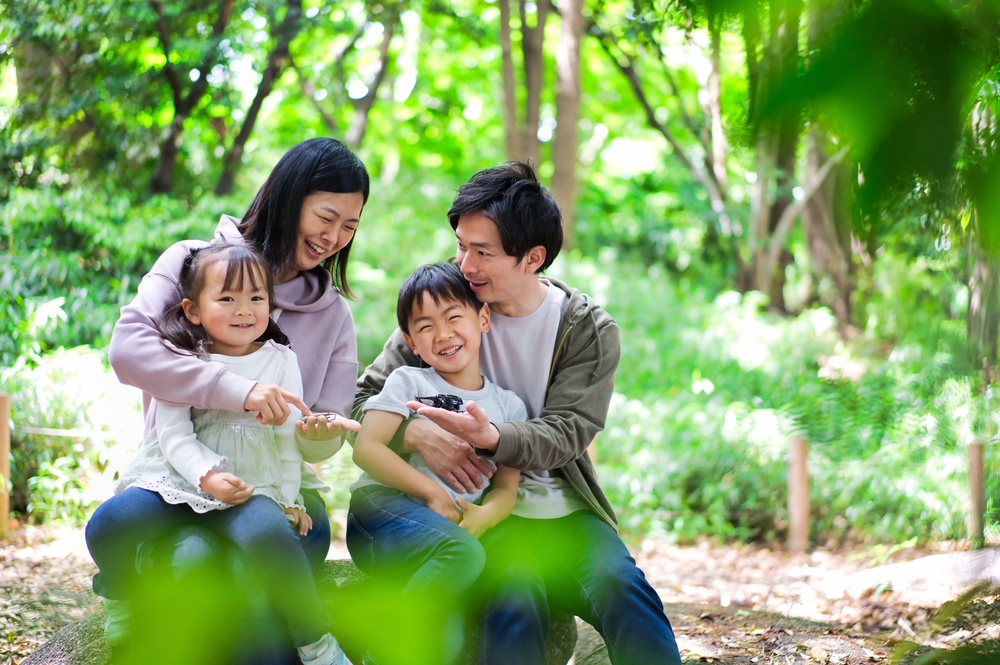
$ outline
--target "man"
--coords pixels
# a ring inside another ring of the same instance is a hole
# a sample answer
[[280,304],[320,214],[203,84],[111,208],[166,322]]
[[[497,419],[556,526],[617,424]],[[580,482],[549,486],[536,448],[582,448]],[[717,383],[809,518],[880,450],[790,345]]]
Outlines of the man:
[[[522,471],[514,514],[481,537],[488,558],[482,581],[485,600],[479,646],[479,663],[543,664],[551,606],[582,617],[603,635],[613,664],[680,664],[679,652],[661,603],[618,536],[616,516],[599,485],[587,448],[605,424],[620,352],[619,331],[612,318],[584,294],[554,279],[538,276],[555,259],[562,245],[561,215],[554,201],[527,164],[514,163],[480,172],[460,189],[448,216],[457,238],[456,261],[480,300],[490,306],[493,323],[480,348],[482,370],[491,381],[518,394],[527,406],[529,421],[493,423],[471,403],[465,413],[454,413],[413,403],[409,405],[431,420],[411,419],[402,425],[393,444],[402,453],[418,451],[430,467],[458,490],[478,487],[488,470],[481,457]],[[390,371],[401,365],[422,365],[396,330],[379,357],[359,379],[354,418],[367,398],[380,391]]]

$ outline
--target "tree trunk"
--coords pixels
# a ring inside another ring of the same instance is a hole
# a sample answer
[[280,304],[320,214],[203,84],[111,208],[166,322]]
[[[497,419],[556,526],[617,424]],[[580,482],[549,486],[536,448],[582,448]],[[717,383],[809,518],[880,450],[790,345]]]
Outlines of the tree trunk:
[[398,15],[392,15],[384,24],[384,31],[382,43],[380,47],[380,68],[366,95],[355,102],[355,111],[345,138],[347,145],[355,149],[359,148],[366,132],[369,113],[376,100],[378,91],[390,67],[390,45],[398,19]]
[[[852,309],[855,287],[855,266],[851,247],[852,215],[851,205],[852,191],[850,180],[853,168],[850,160],[845,159],[817,190],[802,212],[803,227],[811,260],[818,278],[829,277],[835,288],[833,298],[823,303],[830,306],[838,320],[843,324],[852,323]],[[811,0],[809,7],[808,40],[807,52],[812,53],[817,50],[823,37],[829,34],[846,13],[847,4],[838,0]],[[827,162],[831,143],[829,132],[813,117],[807,138],[806,180],[814,178]]]
[[498,0],[500,8],[500,41],[502,52],[502,76],[506,159],[511,160],[517,159],[521,156],[520,138],[521,130],[518,124],[517,103],[516,89],[517,85],[512,54],[510,23],[510,0]]
[[984,384],[995,385],[997,376],[998,330],[1000,326],[1000,260],[982,247],[978,233],[970,234],[970,258],[972,262],[972,268],[968,282],[969,300],[967,315],[967,335],[970,357],[975,367],[979,368],[983,373]]
[[561,209],[564,234],[564,246],[573,246],[573,227],[575,218],[576,172],[581,91],[580,47],[583,33],[583,0],[565,0],[561,4],[561,34],[556,54],[557,83],[556,88],[556,126],[552,154],[554,169],[551,185],[553,197]]
[[[825,275],[831,279],[835,288],[835,294],[831,302],[823,303],[830,306],[838,320],[844,324],[852,323],[852,306],[855,287],[855,267],[852,260],[851,241],[851,193],[850,180],[852,165],[849,160],[843,160],[826,179],[809,200],[802,212],[803,226],[811,261],[817,270],[817,276]],[[807,179],[815,177],[830,158],[827,151],[830,141],[826,130],[815,123],[810,128],[807,138],[807,158],[806,169]]]
[[[770,241],[786,211],[793,205],[792,188],[795,172],[796,152],[802,128],[799,109],[788,109],[757,120],[757,179],[752,202],[750,247],[752,258],[750,273],[743,276],[743,286],[762,291],[768,295],[771,309],[786,312],[783,291],[785,281],[784,270],[791,261],[791,254],[783,246],[778,253],[777,260],[773,260],[773,245]],[[758,74],[758,102],[783,81],[795,75],[798,65],[798,28],[802,7],[800,0],[776,0],[770,4],[770,43],[765,46]],[[752,43],[745,40],[748,49]]]
[[519,0],[522,39],[523,65],[525,76],[526,99],[525,108],[525,123],[520,143],[521,159],[530,160],[537,172],[540,164],[540,143],[537,136],[540,122],[541,96],[544,80],[544,31],[549,8],[549,2],[542,0],[536,3],[536,24],[530,27],[527,22],[526,0]]
[[152,193],[168,193],[172,190],[174,172],[176,167],[176,160],[180,147],[184,123],[188,116],[175,108],[175,113],[166,139],[160,144],[160,156],[157,164],[157,168],[151,180],[150,187]]
[[252,134],[257,119],[264,101],[271,92],[285,64],[290,58],[289,47],[292,40],[300,31],[302,9],[300,0],[289,0],[285,16],[275,32],[276,45],[268,57],[268,64],[264,71],[255,96],[248,110],[240,131],[224,158],[222,173],[215,189],[215,194],[221,196],[228,194],[232,191],[235,176],[241,164],[246,143]]

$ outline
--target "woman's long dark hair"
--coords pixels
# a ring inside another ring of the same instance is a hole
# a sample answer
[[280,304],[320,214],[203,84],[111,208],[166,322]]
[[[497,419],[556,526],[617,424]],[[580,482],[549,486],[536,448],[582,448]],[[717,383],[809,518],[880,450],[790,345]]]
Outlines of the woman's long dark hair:
[[[305,196],[316,191],[335,193],[362,193],[364,206],[369,197],[369,174],[360,159],[341,142],[331,138],[315,138],[301,142],[286,153],[279,161],[258,193],[239,225],[240,231],[246,240],[255,244],[267,259],[276,275],[284,275],[294,269],[299,220]],[[353,297],[347,279],[347,264],[353,240],[322,264],[332,273],[334,283],[348,299]]]
[[[188,355],[184,352],[200,354],[207,350],[202,347],[210,338],[203,326],[194,324],[186,317],[182,305],[184,298],[196,303],[205,285],[205,277],[208,267],[220,261],[227,262],[223,290],[242,290],[245,275],[250,281],[251,288],[258,289],[261,280],[265,285],[269,301],[269,311],[274,309],[274,294],[272,273],[265,260],[252,246],[245,244],[220,244],[193,249],[185,259],[181,271],[178,285],[181,301],[165,310],[154,323],[168,349],[180,355]],[[260,342],[271,340],[287,346],[290,342],[275,322],[269,318],[267,330],[255,341]]]

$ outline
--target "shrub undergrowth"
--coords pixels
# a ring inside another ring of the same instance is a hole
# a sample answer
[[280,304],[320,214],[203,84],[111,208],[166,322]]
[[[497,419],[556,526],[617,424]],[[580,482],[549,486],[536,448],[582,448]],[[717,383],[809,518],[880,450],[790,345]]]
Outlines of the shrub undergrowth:
[[[610,247],[591,256],[565,251],[549,271],[590,294],[616,318],[622,330],[622,356],[606,430],[598,437],[597,456],[602,483],[628,534],[689,540],[706,535],[724,540],[773,541],[787,530],[785,449],[791,436],[808,438],[814,542],[865,540],[896,542],[961,537],[966,507],[965,444],[1000,430],[1000,424],[983,402],[977,378],[965,359],[960,292],[950,292],[949,279],[927,265],[914,265],[888,251],[861,281],[858,328],[844,328],[824,309],[808,309],[790,318],[768,313],[761,295],[719,291],[711,281],[622,258]],[[36,519],[83,520],[94,498],[106,492],[115,467],[127,461],[120,451],[136,449],[142,431],[119,443],[18,434],[17,426],[123,430],[101,411],[108,389],[94,387],[115,381],[99,351],[58,349],[86,342],[99,349],[106,345],[120,306],[133,297],[139,280],[166,245],[185,237],[208,237],[221,212],[241,214],[240,198],[204,197],[195,205],[156,196],[136,203],[99,191],[16,190],[0,214],[2,233],[12,251],[0,256],[2,389],[12,393],[15,410],[12,507]],[[359,297],[353,304],[362,368],[374,359],[394,325],[394,303],[399,284],[417,265],[451,256],[455,240],[443,217],[427,211],[447,208],[454,187],[427,185],[404,173],[390,195],[370,201],[352,262],[351,282]],[[355,468],[343,451],[325,467],[336,488],[329,498],[331,508],[344,509]],[[1000,508],[989,498],[989,520],[1000,523]],[[990,498],[1000,486],[1000,478],[989,475]]]

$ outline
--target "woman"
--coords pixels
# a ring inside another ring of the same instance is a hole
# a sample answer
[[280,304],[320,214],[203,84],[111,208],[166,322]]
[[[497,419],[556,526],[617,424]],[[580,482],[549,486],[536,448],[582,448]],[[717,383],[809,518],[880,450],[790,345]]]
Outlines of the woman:
[[[342,414],[334,417],[311,417],[297,424],[299,446],[306,461],[319,462],[337,452],[344,427],[357,427],[342,415],[350,412],[358,369],[353,319],[344,297],[352,295],[347,280],[347,264],[355,232],[369,193],[369,175],[357,156],[335,139],[317,138],[301,142],[280,159],[241,221],[224,215],[215,232],[217,242],[254,242],[274,271],[277,320],[297,357],[303,381],[303,400],[273,384],[254,383],[195,357],[180,359],[164,346],[152,320],[178,299],[177,284],[182,262],[192,248],[208,244],[200,240],[177,243],[162,255],[141,282],[136,298],[124,308],[111,340],[109,361],[122,382],[142,389],[147,433],[152,423],[149,400],[192,404],[199,408],[259,412],[258,420],[266,424],[282,424],[289,414],[289,401],[304,411]],[[303,500],[314,526],[302,543],[314,568],[324,560],[330,546],[330,525],[323,499],[314,488],[322,485],[314,474],[303,472]],[[211,536],[205,535],[206,549],[218,549]],[[184,534],[190,548],[190,528]]]

